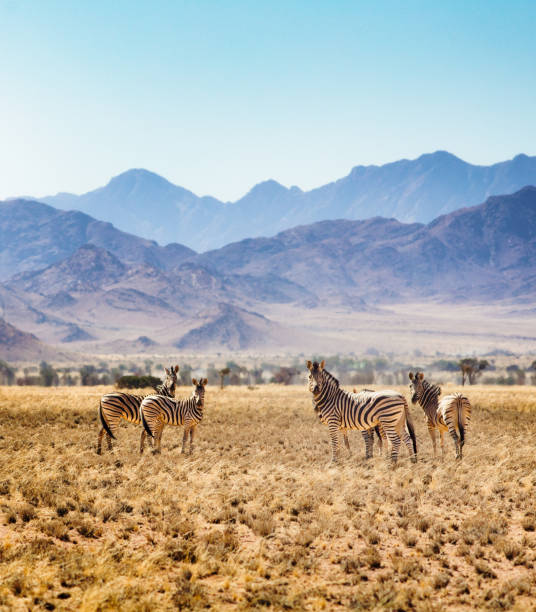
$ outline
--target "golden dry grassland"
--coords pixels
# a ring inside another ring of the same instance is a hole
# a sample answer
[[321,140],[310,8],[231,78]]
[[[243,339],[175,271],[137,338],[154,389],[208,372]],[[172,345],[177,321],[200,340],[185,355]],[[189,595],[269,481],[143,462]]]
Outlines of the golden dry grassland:
[[[341,448],[342,465],[327,469],[330,453],[328,433],[312,411],[310,395],[303,387],[207,388],[205,419],[198,428],[194,456],[181,456],[182,428],[165,428],[161,455],[138,454],[140,429],[130,424],[121,429],[113,452],[96,456],[98,398],[106,388],[0,388],[0,608],[5,610],[52,609],[71,610],[244,609],[354,609],[359,610],[536,609],[536,387],[501,388],[477,386],[464,388],[473,405],[473,423],[463,462],[455,463],[452,441],[447,439],[447,457],[434,459],[421,408],[412,406],[419,442],[419,464],[411,464],[403,447],[399,466],[393,471],[382,456],[366,462],[360,433],[350,432],[351,456]],[[190,389],[181,388],[178,395],[190,394]]]

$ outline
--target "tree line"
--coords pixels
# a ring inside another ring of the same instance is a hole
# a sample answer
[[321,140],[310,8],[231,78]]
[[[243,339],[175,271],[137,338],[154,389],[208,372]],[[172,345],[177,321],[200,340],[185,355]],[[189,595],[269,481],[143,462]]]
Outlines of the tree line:
[[[536,359],[527,369],[515,364],[507,365],[497,376],[492,376],[497,370],[494,364],[485,359],[467,358],[457,360],[437,360],[424,368],[417,366],[394,362],[381,357],[370,358],[359,358],[335,355],[326,358],[330,371],[334,373],[343,385],[367,386],[372,384],[395,385],[407,384],[407,371],[415,369],[426,371],[459,373],[461,385],[477,383],[511,385],[536,384]],[[19,370],[0,359],[0,384],[4,385],[81,386],[109,385],[114,384],[119,388],[140,388],[153,387],[160,383],[163,365],[147,358],[141,365],[131,362],[121,363],[112,367],[106,362],[67,367],[55,367],[44,360],[37,366],[28,366]],[[218,385],[221,389],[226,385],[245,385],[250,386],[272,383],[287,385],[304,382],[303,359],[296,358],[291,365],[283,365],[266,362],[247,367],[230,360],[222,368],[210,363],[203,373],[211,385]],[[199,375],[198,369],[188,364],[181,364],[178,379],[180,385],[190,385],[192,378]],[[485,372],[489,376],[481,378]],[[322,357],[318,356],[316,360],[320,361]]]

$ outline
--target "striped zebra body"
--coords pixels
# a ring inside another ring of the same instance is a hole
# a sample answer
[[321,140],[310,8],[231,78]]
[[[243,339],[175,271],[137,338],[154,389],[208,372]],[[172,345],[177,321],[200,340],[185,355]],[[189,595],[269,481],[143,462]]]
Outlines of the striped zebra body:
[[[147,396],[140,396],[132,394],[120,392],[114,392],[102,396],[99,405],[99,419],[101,424],[101,428],[98,435],[97,453],[101,455],[102,447],[102,438],[106,434],[108,449],[112,451],[112,439],[116,438],[116,433],[122,420],[132,423],[141,424],[141,413],[140,411],[142,402]],[[178,365],[169,369],[165,368],[166,377],[163,383],[156,387],[156,392],[164,396],[174,397],[179,367]]]
[[379,392],[364,391],[356,394],[349,393],[340,388],[338,381],[324,369],[324,362],[319,364],[308,361],[307,366],[309,370],[309,389],[313,394],[321,415],[321,419],[328,427],[330,433],[332,448],[332,463],[338,460],[340,430],[357,429],[365,432],[380,424],[391,445],[391,458],[394,465],[397,461],[399,449],[402,439],[408,448],[412,460],[416,462],[416,440],[413,426],[405,398],[397,392],[388,390]]
[[434,457],[437,453],[436,438],[436,430],[439,431],[442,454],[445,454],[444,439],[444,433],[448,431],[453,439],[455,446],[457,459],[462,457],[462,448],[465,442],[465,433],[470,422],[471,410],[470,402],[463,394],[455,393],[444,397],[439,401],[441,390],[439,386],[431,384],[425,380],[423,371],[414,373],[409,372],[410,390],[412,394],[412,403],[419,403],[423,409],[426,417],[428,430],[433,444]]
[[[368,459],[373,457],[374,431],[377,434],[379,443],[380,453],[382,453],[383,445],[383,439],[384,435],[380,425],[379,425],[369,430],[365,430],[361,432],[365,446],[366,453],[364,458]],[[318,406],[313,395],[312,403],[314,410],[317,412],[320,422],[326,425],[328,424],[326,416]],[[349,443],[347,429],[341,429],[345,446],[347,449],[350,455],[351,451]],[[357,395],[357,391],[354,389],[352,395]]]
[[467,433],[471,417],[471,406],[467,397],[461,393],[457,392],[447,396],[443,397],[439,403],[438,414],[442,420],[446,425],[455,445],[457,459],[462,459],[462,450],[466,441]]
[[193,439],[196,426],[200,423],[203,417],[205,387],[208,379],[197,380],[193,379],[194,390],[190,398],[184,399],[177,399],[154,395],[147,396],[141,404],[140,410],[143,427],[140,444],[140,453],[142,453],[146,436],[156,439],[156,445],[155,452],[161,452],[161,435],[165,425],[184,426],[182,452],[184,454],[188,435],[190,435],[190,455],[193,450]]

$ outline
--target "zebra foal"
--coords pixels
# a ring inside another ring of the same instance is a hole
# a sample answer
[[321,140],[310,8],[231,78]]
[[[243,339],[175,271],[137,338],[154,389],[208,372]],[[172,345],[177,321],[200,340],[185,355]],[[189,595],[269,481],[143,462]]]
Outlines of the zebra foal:
[[181,452],[185,453],[186,442],[189,434],[190,438],[189,454],[192,454],[195,428],[201,421],[203,417],[205,387],[209,381],[205,378],[198,381],[194,378],[192,382],[194,388],[190,398],[180,400],[169,397],[153,395],[146,397],[141,404],[140,411],[144,430],[142,431],[140,443],[140,453],[143,452],[145,439],[147,435],[151,438],[156,438],[155,452],[159,453],[161,449],[161,436],[165,424],[179,426],[184,425],[183,443]]
[[[97,450],[97,454],[101,455],[102,447],[102,438],[106,434],[108,446],[108,450],[112,450],[112,439],[115,439],[115,434],[119,426],[121,419],[137,424],[141,423],[140,407],[143,400],[146,396],[142,396],[120,392],[116,392],[103,395],[100,400],[99,407],[99,419],[101,424],[101,428],[98,435]],[[157,393],[164,396],[173,397],[175,394],[179,365],[164,368],[165,374],[164,382],[156,388]]]
[[331,439],[332,453],[332,463],[337,462],[339,453],[339,431],[351,429],[366,431],[371,429],[377,425],[381,425],[391,445],[391,461],[396,464],[402,439],[408,448],[412,461],[416,462],[417,447],[414,429],[406,400],[401,394],[390,390],[375,392],[363,391],[354,395],[340,388],[338,380],[324,369],[325,363],[306,361],[309,372],[308,379],[308,387],[320,412],[322,422],[328,426]]
[[467,397],[460,393],[455,393],[445,396],[439,401],[441,390],[439,386],[431,384],[425,380],[423,372],[409,373],[411,398],[413,404],[419,403],[424,411],[430,436],[433,444],[434,457],[437,453],[436,444],[436,430],[439,431],[442,455],[445,453],[443,433],[448,431],[452,438],[455,446],[457,459],[462,459],[462,449],[466,441],[467,430],[471,419],[471,406]]

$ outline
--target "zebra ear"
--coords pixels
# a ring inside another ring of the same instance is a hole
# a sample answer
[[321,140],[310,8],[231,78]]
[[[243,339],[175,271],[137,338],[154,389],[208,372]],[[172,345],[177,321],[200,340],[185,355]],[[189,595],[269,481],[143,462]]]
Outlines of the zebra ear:
[[325,365],[325,360],[322,360],[319,367],[320,367],[320,370],[323,370]]
[[308,369],[308,370],[312,370],[312,368],[313,366],[311,361],[309,360],[306,361],[306,365]]
[[208,384],[208,379],[206,378],[204,378],[201,382],[202,385],[205,386]]
[[168,375],[170,375],[170,371],[166,368],[164,368],[166,375],[170,376]]
[[195,378],[192,379],[192,384],[195,385],[197,385],[197,379]]
[[175,373],[178,373],[179,371],[179,365],[176,365],[175,368]]
[[409,378],[410,380],[414,380],[414,374],[411,372],[409,372]]
[[423,372],[419,372],[418,375],[419,380],[423,380],[424,376],[424,373]]

